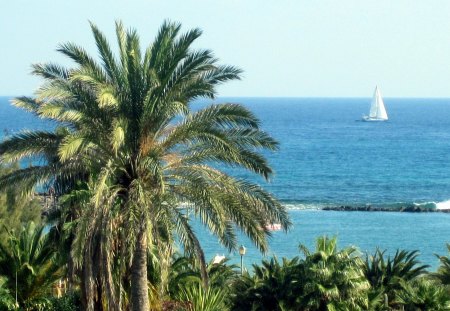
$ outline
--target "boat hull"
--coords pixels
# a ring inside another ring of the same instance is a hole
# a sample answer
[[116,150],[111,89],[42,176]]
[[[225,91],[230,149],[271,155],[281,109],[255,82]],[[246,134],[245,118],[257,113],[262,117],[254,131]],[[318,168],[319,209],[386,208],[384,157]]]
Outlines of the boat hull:
[[381,122],[386,121],[389,119],[376,118],[372,118],[367,116],[363,116],[362,120],[366,122]]

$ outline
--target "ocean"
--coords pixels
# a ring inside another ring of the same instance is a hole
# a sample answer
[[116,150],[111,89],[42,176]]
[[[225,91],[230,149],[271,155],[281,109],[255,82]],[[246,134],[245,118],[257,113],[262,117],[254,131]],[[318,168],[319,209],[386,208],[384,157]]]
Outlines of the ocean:
[[[414,204],[431,208],[450,208],[450,99],[426,99],[384,98],[389,118],[388,122],[361,122],[361,115],[368,114],[371,98],[221,98],[215,102],[227,102],[242,103],[252,110],[261,120],[261,127],[280,142],[280,151],[265,153],[276,172],[269,183],[239,170],[229,171],[238,177],[248,178],[261,184],[268,190],[273,193],[289,208],[294,227],[289,233],[275,232],[272,237],[270,255],[293,257],[298,254],[298,243],[313,247],[315,237],[325,234],[338,236],[340,246],[358,245],[362,252],[373,252],[378,246],[392,254],[398,248],[421,251],[421,261],[436,267],[435,253],[446,254],[445,244],[450,241],[450,214],[438,213],[425,213],[417,214],[378,212],[342,212],[320,211],[320,207],[345,205],[356,206],[396,207]],[[11,107],[8,103],[8,97],[0,97],[0,136],[25,129],[48,128],[53,124],[43,122],[24,112]],[[217,254],[227,254],[208,233],[200,234],[208,259]],[[241,241],[248,249],[244,262],[257,262],[263,257],[241,236]],[[239,254],[229,254],[236,263]],[[195,108],[201,107],[204,102],[194,103]],[[204,229],[197,225],[199,233]]]
[[328,205],[372,205],[385,207],[418,203],[436,202],[442,204],[450,199],[450,100],[442,99],[385,99],[390,120],[386,122],[360,122],[361,115],[369,112],[370,98],[333,99],[329,98],[299,99],[295,98],[277,99],[249,99],[230,99],[230,101],[243,102],[262,120],[262,128],[272,134],[280,143],[280,152],[268,155],[276,174],[266,188],[292,208],[321,207]]

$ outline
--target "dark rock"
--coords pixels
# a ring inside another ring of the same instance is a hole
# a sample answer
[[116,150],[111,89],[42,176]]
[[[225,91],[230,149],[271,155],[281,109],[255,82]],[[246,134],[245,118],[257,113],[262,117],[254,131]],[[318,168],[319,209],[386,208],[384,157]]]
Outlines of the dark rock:
[[344,205],[340,206],[331,206],[323,207],[322,210],[329,211],[360,211],[381,212],[379,211],[386,212],[401,212],[416,213],[443,212],[448,213],[450,210],[438,210],[431,208],[422,207],[414,205],[410,205],[398,207],[375,207],[370,205],[364,206],[353,206]]

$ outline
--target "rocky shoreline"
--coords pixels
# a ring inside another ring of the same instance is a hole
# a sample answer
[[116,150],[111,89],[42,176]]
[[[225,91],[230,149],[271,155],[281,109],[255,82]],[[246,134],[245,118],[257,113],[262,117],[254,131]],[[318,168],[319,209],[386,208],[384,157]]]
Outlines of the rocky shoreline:
[[409,206],[402,206],[397,208],[391,207],[385,207],[363,206],[341,206],[327,207],[323,207],[322,210],[329,211],[359,211],[380,212],[398,212],[419,213],[423,213],[438,212],[449,213],[450,210],[442,210],[433,208],[416,206],[414,204]]

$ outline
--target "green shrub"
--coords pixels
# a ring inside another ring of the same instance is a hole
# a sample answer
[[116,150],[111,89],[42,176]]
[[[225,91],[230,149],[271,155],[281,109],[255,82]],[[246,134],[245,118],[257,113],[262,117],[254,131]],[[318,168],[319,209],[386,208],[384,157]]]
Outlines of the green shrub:
[[59,298],[53,297],[51,300],[51,306],[49,310],[50,311],[80,311],[81,309],[81,302],[79,294],[75,292],[70,292]]

